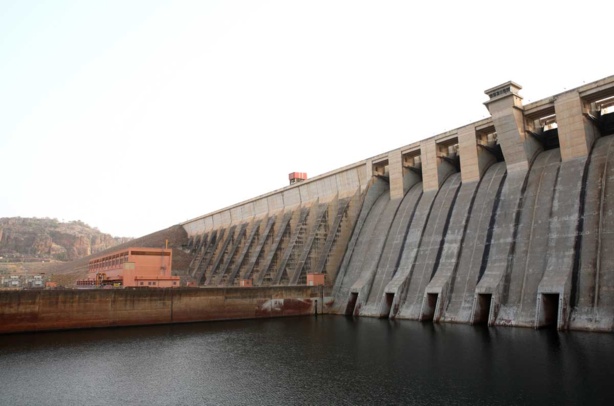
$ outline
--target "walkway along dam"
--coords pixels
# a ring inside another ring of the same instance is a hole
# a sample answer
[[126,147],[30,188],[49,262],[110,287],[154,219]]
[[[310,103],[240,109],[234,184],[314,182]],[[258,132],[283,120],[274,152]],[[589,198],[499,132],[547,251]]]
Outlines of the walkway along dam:
[[336,314],[429,321],[533,327],[553,326],[559,329],[613,331],[614,324],[614,76],[523,106],[519,85],[511,81],[487,90],[489,118],[394,150],[183,223],[188,236],[187,249],[193,257],[188,272],[199,284],[209,287],[235,287],[246,281],[257,287],[305,285],[307,274],[325,274],[325,312]]

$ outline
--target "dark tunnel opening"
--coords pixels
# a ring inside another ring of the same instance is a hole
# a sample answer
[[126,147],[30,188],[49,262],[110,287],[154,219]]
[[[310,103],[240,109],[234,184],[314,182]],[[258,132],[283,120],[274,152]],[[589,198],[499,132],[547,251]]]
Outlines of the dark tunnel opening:
[[474,325],[483,325],[488,324],[489,316],[492,303],[492,294],[478,294],[473,322]]

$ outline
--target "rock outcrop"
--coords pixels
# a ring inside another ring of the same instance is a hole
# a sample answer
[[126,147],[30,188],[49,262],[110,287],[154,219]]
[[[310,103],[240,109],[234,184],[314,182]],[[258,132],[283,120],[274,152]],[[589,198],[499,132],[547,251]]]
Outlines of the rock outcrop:
[[26,218],[17,217],[13,218],[0,218],[0,254],[6,258],[25,259],[53,259],[65,261],[72,261],[107,249],[130,240],[129,238],[115,237],[101,232],[80,221],[61,222],[56,219],[42,218]]

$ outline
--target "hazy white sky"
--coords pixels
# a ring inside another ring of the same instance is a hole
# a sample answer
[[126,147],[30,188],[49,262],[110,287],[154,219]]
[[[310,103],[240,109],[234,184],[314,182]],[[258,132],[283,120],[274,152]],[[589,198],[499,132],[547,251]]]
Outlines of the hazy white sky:
[[0,216],[43,217],[83,221],[113,235],[138,237],[288,185],[288,172],[301,171],[312,177],[486,117],[484,90],[511,79],[522,85],[526,103],[614,74],[611,22],[614,2],[468,1],[191,1],[137,0],[64,1],[0,0]]

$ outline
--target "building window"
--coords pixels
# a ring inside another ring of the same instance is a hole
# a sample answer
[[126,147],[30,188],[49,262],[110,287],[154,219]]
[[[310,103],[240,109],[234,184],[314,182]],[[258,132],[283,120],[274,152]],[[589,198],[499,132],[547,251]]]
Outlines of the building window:
[[143,286],[144,284],[144,282],[140,282],[140,285]]

